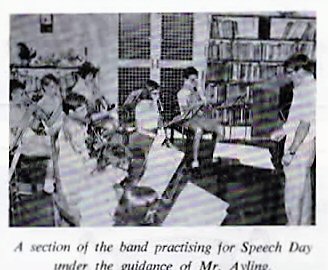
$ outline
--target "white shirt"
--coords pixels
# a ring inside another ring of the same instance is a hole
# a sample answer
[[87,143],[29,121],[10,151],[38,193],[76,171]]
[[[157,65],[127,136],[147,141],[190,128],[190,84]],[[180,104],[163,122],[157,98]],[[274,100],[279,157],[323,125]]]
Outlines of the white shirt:
[[[21,139],[20,148],[20,152],[25,155],[30,156],[51,156],[51,142],[49,136],[40,136],[35,133],[28,125],[22,135]],[[17,131],[22,128],[26,124],[30,123],[32,117],[31,112],[22,107],[17,106],[14,104],[10,104],[10,128],[11,132],[10,137],[10,145],[13,143],[14,139],[17,135]]]
[[15,129],[20,128],[22,124],[21,122],[23,118],[27,111],[24,107],[21,107],[17,105],[12,102],[10,102],[10,106],[9,121],[9,125],[11,129]]
[[73,89],[72,92],[82,95],[88,100],[92,99],[92,95],[91,91],[87,88],[83,79],[79,78],[76,84],[75,84]]
[[140,130],[146,130],[150,131],[156,129],[157,129],[158,125],[159,118],[159,114],[157,106],[157,104],[151,100],[142,100],[137,104],[136,108],[135,113],[137,129]]
[[[184,114],[186,109],[184,108],[187,108],[201,102],[201,101],[205,99],[205,98],[199,90],[197,91],[193,91],[186,88],[182,88],[177,94],[180,111],[181,115],[183,115]],[[198,115],[201,114],[199,111]],[[189,119],[191,116],[190,114]]]
[[293,96],[292,105],[291,105],[288,118],[283,128],[287,136],[286,142],[285,144],[287,148],[292,144],[297,128],[302,120],[305,122],[310,123],[310,127],[309,132],[305,138],[304,143],[310,141],[314,139],[316,135],[316,121],[315,117],[316,95],[316,81],[312,75],[313,74],[307,74],[302,78],[302,82],[294,88],[293,92]]

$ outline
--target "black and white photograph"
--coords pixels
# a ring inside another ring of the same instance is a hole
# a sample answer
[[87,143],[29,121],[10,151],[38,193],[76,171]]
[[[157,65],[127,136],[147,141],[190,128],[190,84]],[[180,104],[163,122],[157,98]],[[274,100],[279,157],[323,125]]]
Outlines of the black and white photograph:
[[315,12],[277,11],[268,12],[122,13],[90,13],[10,14],[9,118],[10,140],[9,145],[8,218],[10,227],[101,227],[124,226],[185,227],[204,226],[253,226],[257,225],[296,226],[316,225],[316,39],[317,21]]

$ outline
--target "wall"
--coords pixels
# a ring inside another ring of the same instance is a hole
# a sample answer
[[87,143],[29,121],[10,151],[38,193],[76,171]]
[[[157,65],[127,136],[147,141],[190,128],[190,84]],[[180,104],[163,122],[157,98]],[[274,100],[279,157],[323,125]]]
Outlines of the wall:
[[96,64],[101,69],[99,82],[101,89],[111,102],[117,102],[118,98],[117,68],[118,58],[118,14],[55,14],[54,18],[53,33],[40,33],[40,26],[39,15],[11,15],[10,33],[11,55],[11,62],[15,62],[15,56],[14,45],[18,42],[24,42],[30,46],[37,50],[38,54],[43,55],[55,54],[58,55],[73,47],[76,51],[84,52],[84,47],[88,47],[88,60]]
[[209,41],[210,21],[210,14],[206,13],[194,13],[194,35],[193,60],[193,64],[200,72],[200,77],[202,86],[205,87],[205,75],[207,67],[207,49]]
[[[38,14],[32,15],[11,15],[11,22],[10,38],[11,46],[11,62],[15,62],[15,56],[14,45],[18,42],[23,42],[36,49],[39,55],[50,55],[54,53],[58,55],[73,48],[83,54],[85,46],[88,48],[88,56],[89,60],[97,65],[101,68],[99,84],[102,90],[111,102],[117,103],[118,99],[118,80],[117,76],[118,58],[118,14],[54,14],[54,20],[53,33],[40,33],[40,19]],[[206,70],[206,48],[208,43],[209,29],[209,14],[205,13],[194,13],[194,20],[195,21],[194,36],[193,61],[187,65],[193,65],[200,71],[202,82],[204,84],[204,74]],[[159,71],[155,78],[159,81]],[[160,17],[156,22],[160,23]],[[157,35],[156,38],[161,38]]]

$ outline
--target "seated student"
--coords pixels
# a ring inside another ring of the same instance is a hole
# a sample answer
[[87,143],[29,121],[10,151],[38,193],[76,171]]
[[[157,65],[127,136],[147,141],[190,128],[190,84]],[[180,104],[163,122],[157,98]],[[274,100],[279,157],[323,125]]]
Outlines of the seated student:
[[[15,79],[10,81],[10,112],[9,117],[10,117],[9,121],[10,131],[10,144],[12,149],[17,146],[17,141],[14,141],[15,139],[18,140],[17,135],[18,135],[18,131],[22,128],[21,125],[23,124],[22,119],[25,118],[27,110],[27,97],[24,90],[25,88],[25,84],[24,84],[18,80]],[[24,120],[24,122],[28,119]]]
[[[58,143],[60,150],[58,161],[59,174],[56,185],[55,201],[62,218],[59,223],[68,223],[75,226],[79,225],[84,226],[87,224],[106,224],[110,223],[111,218],[107,215],[101,215],[96,222],[91,219],[96,219],[95,213],[100,214],[96,209],[93,213],[90,208],[95,207],[95,200],[103,207],[109,208],[116,203],[109,202],[107,195],[111,193],[112,183],[118,182],[126,176],[126,172],[118,168],[111,167],[109,170],[98,170],[99,162],[98,164],[99,157],[90,155],[86,140],[90,135],[87,131],[90,120],[87,111],[87,101],[85,97],[73,92],[66,96],[63,107],[65,114],[63,118],[63,125],[58,138]],[[106,156],[114,161],[114,157]],[[99,188],[103,190],[98,194]],[[97,193],[97,197],[95,197],[94,193]],[[122,159],[121,156],[116,159]]]
[[[30,108],[29,104],[31,103],[25,91],[25,84],[16,79],[10,80],[10,111],[9,116],[10,138],[10,145],[9,150],[10,164],[9,177],[11,178],[16,170],[16,167],[20,162],[31,163],[30,157],[38,157],[40,161],[42,158],[44,163],[46,163],[50,156],[50,143],[47,139],[44,132],[41,131],[35,123],[35,118],[33,115],[34,110]],[[25,183],[34,180],[29,171],[28,175],[23,179]],[[24,173],[23,169],[22,173]]]
[[50,173],[50,177],[46,179],[44,191],[50,193],[54,192],[54,187],[56,179],[58,172],[58,159],[59,149],[57,141],[60,129],[61,129],[63,120],[62,94],[59,79],[52,74],[48,73],[41,80],[41,88],[43,92],[43,96],[37,103],[36,116],[39,121],[44,127],[46,133],[50,141],[51,147],[51,156],[52,162],[49,163]]
[[58,137],[58,143],[60,150],[58,157],[58,172],[56,184],[56,190],[54,194],[54,201],[61,218],[57,222],[59,226],[66,224],[73,226],[79,225],[81,217],[78,207],[78,204],[81,200],[79,192],[74,192],[68,187],[79,186],[86,181],[87,175],[90,179],[91,175],[87,173],[90,163],[87,162],[89,158],[87,149],[85,144],[86,128],[87,101],[83,96],[75,93],[69,93],[66,97],[63,103],[64,114],[63,121],[63,125]]
[[82,95],[86,98],[87,102],[88,113],[90,114],[104,110],[106,111],[110,109],[112,105],[101,92],[97,81],[97,77],[99,73],[100,69],[96,67],[90,62],[84,62],[77,72],[76,81],[75,85],[73,86],[72,91],[78,94]]
[[[56,146],[56,140],[60,127],[61,129],[62,106],[60,89],[57,78],[51,74],[48,74],[43,77],[41,81],[41,85],[43,92],[42,98],[36,103],[29,99],[27,95],[24,95],[22,89],[18,94],[14,94],[15,106],[25,110],[24,116],[20,120],[16,129],[16,135],[12,140],[10,150],[15,149],[17,145],[21,145],[20,150],[22,154],[29,156],[34,156],[51,157],[52,162],[48,162],[47,172],[44,192],[52,193],[54,188],[53,185],[55,176],[57,152],[59,151]],[[12,118],[16,117],[14,112],[11,111]]]
[[[18,191],[29,192],[34,203],[37,203],[40,197],[43,191],[47,193],[53,193],[56,174],[55,175],[56,159],[56,134],[61,126],[60,120],[61,116],[61,99],[59,90],[56,83],[52,84],[52,76],[45,76],[41,81],[41,85],[43,90],[42,97],[38,102],[33,101],[26,93],[25,86],[17,81],[12,80],[10,84],[11,99],[10,118],[10,129],[12,133],[11,139],[10,150],[13,155],[10,168],[10,178],[16,170],[16,165],[21,164],[20,168],[22,168],[17,175]],[[53,221],[52,216],[48,218],[47,211],[43,211],[45,214],[44,218],[39,219],[35,219],[35,224],[40,224],[48,226],[53,226]],[[24,217],[21,221],[19,217],[17,224],[21,225],[27,222]],[[36,208],[35,213],[32,209],[30,214],[38,216],[40,213]],[[46,202],[45,207],[49,206]],[[51,210],[52,208],[52,200],[51,202]],[[50,203],[50,200],[45,200]]]
[[198,159],[200,144],[201,139],[204,132],[211,132],[218,136],[223,137],[223,129],[219,122],[215,119],[210,119],[206,117],[206,113],[204,111],[204,107],[207,103],[205,95],[199,87],[198,89],[198,71],[193,67],[189,67],[184,70],[184,83],[182,89],[178,93],[178,101],[180,109],[181,115],[177,117],[183,121],[184,126],[191,129],[195,134],[193,142],[193,160],[191,166],[195,168],[199,167],[199,159]]
[[136,124],[137,130],[141,133],[148,135],[152,137],[156,134],[160,124],[161,124],[162,117],[163,107],[160,100],[160,91],[159,86],[157,83],[148,89],[150,98],[148,99],[142,99],[137,103],[135,108],[136,120]]
[[[39,118],[44,122],[46,128],[49,132],[58,133],[62,123],[63,110],[62,105],[62,94],[59,82],[59,79],[52,74],[46,74],[41,80],[41,87],[43,91],[43,97],[39,100],[37,104],[40,110],[35,111],[39,114]],[[51,126],[51,130],[49,129]]]
[[152,80],[147,80],[145,84],[142,88],[132,91],[128,96],[125,101],[122,107],[126,110],[135,108],[139,101],[144,100],[150,99],[150,92],[154,89],[158,89],[159,87],[158,83]]
[[129,148],[133,154],[133,157],[130,169],[130,180],[135,183],[142,177],[144,170],[146,159],[153,141],[157,133],[161,119],[162,106],[160,100],[160,96],[159,85],[155,82],[150,80],[146,82],[145,89],[137,95],[133,92],[127,99],[124,106],[135,106],[136,130],[129,136]]
[[125,190],[121,198],[117,207],[114,215],[115,221],[115,226],[143,226],[156,225],[157,222],[156,217],[156,204],[158,201],[158,194],[152,188],[144,186],[132,186]]
[[15,79],[10,81],[10,125],[11,137],[10,150],[13,151],[20,145],[20,149],[21,153],[30,156],[50,156],[50,143],[47,143],[45,130],[43,125],[41,125],[37,115],[40,108],[36,106],[36,103],[31,100],[26,93],[25,88],[25,84]]

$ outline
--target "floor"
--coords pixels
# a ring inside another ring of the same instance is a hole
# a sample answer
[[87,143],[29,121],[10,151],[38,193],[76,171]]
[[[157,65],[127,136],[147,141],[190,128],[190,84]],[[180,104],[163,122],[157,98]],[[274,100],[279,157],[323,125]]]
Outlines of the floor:
[[[175,198],[178,196],[187,180],[191,181],[195,184],[229,203],[228,214],[222,225],[282,225],[286,224],[286,218],[284,209],[283,192],[283,175],[275,171],[261,169],[257,169],[239,164],[237,160],[225,159],[220,160],[214,163],[212,161],[212,155],[214,147],[214,142],[210,141],[202,141],[200,153],[201,153],[201,162],[199,170],[193,171],[189,169],[190,157],[186,157],[172,181],[168,192],[172,189],[176,190]],[[175,141],[175,144],[182,149],[185,149],[185,144],[181,141]],[[173,186],[178,185],[178,188]]]
[[55,225],[54,218],[54,208],[52,196],[42,192],[42,189],[46,172],[47,159],[43,158],[34,158],[21,156],[15,174],[15,179],[11,183],[11,191],[13,191],[18,183],[29,184],[27,185],[33,189],[18,196],[14,192],[10,192],[10,201],[11,205],[10,218],[10,226],[35,227],[51,227]]
[[[238,160],[224,159],[212,163],[212,156],[214,145],[212,140],[202,141],[200,154],[201,158],[200,169],[195,171],[189,170],[190,158],[190,149],[185,148],[185,141],[181,140],[176,140],[175,145],[182,150],[187,150],[187,154],[179,168],[172,179],[166,191],[166,195],[170,195],[173,199],[171,204],[160,205],[161,209],[160,222],[164,220],[176,199],[186,183],[190,181],[214,195],[224,200],[229,203],[228,213],[222,225],[282,225],[286,224],[286,219],[283,200],[283,187],[284,177],[282,172],[261,169],[257,169],[239,164]],[[33,192],[33,195],[23,196],[21,200],[16,200],[17,198],[11,196],[11,204],[16,210],[11,212],[11,226],[54,226],[53,213],[53,204],[51,196],[47,195],[42,192]],[[32,159],[24,157],[20,161],[18,168],[18,177],[19,181],[31,183],[42,183],[45,172],[45,160]]]

